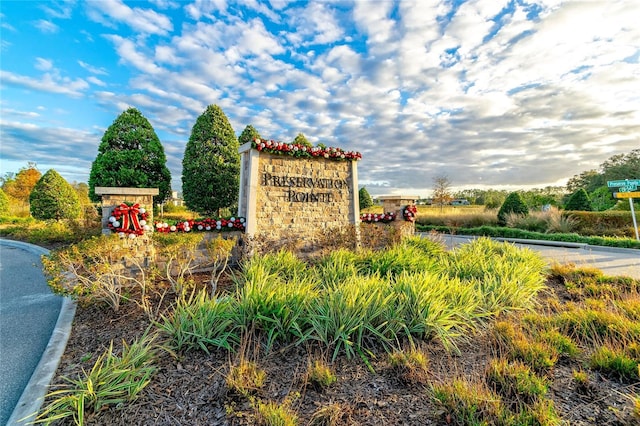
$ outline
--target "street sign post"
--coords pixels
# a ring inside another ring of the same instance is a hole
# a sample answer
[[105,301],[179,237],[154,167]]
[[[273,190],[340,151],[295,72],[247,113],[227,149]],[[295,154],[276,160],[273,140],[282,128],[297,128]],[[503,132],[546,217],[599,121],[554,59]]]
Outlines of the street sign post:
[[614,194],[614,198],[622,199],[623,198],[628,198],[629,200],[631,213],[633,221],[634,229],[637,241],[640,241],[640,237],[634,209],[633,198],[640,198],[640,194],[637,190],[640,185],[640,179],[626,179],[622,180],[607,181],[607,187],[616,191]]

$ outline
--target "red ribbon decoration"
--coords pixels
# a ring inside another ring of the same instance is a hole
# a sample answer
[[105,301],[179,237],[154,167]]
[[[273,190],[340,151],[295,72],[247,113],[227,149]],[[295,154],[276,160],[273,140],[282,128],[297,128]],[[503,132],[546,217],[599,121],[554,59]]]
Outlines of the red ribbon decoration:
[[141,230],[141,225],[140,225],[138,216],[140,207],[138,203],[131,206],[129,206],[123,203],[115,209],[114,214],[116,217],[120,216],[121,224],[120,229],[127,231],[129,230],[131,226],[134,231],[138,231]]

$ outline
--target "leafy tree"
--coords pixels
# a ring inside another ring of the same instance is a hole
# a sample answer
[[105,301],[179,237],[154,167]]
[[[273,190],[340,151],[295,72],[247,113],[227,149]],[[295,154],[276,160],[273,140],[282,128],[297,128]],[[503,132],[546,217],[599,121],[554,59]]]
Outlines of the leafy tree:
[[9,201],[7,196],[4,191],[0,188],[0,215],[7,215],[9,212]]
[[513,192],[509,194],[500,208],[498,214],[498,221],[499,225],[504,226],[506,225],[506,218],[508,214],[512,213],[521,215],[525,216],[529,214],[529,210],[522,198],[518,192]]
[[609,180],[619,180],[636,178],[640,178],[640,149],[636,149],[627,154],[620,154],[612,156],[601,165],[605,183]]
[[444,205],[449,204],[453,199],[451,188],[451,183],[448,177],[444,175],[440,176],[436,176],[433,180],[434,184],[433,203],[441,206],[441,212]]
[[6,194],[7,195],[21,202],[25,205],[28,203],[30,193],[38,181],[42,177],[41,173],[37,168],[35,163],[29,162],[26,168],[22,168],[13,179],[9,177],[4,179],[3,189]]
[[364,186],[359,191],[359,205],[360,209],[365,209],[369,207],[373,206],[373,201],[370,195]]
[[170,183],[171,179],[170,172],[166,166],[166,157],[162,145],[149,121],[136,108],[129,108],[118,116],[102,137],[97,156],[92,165],[89,181],[89,195],[92,201],[99,201],[100,197],[95,195],[95,187],[122,187],[145,188],[158,188],[160,194],[154,198],[154,203],[160,203],[170,197],[171,193]]
[[294,139],[292,143],[297,144],[308,147],[312,147],[313,146],[307,139],[304,135],[303,133],[298,133]]
[[565,206],[565,210],[584,211],[591,211],[592,209],[591,202],[587,193],[584,189],[585,188],[581,188],[571,195]]
[[30,195],[30,207],[31,215],[35,218],[45,220],[53,219],[57,220],[66,219],[75,219],[80,217],[82,209],[76,192],[68,182],[53,169],[49,169],[36,184]]
[[592,192],[598,188],[606,184],[604,177],[602,174],[595,170],[590,170],[581,173],[571,178],[567,183],[567,189],[571,195],[579,189],[582,188],[588,192]]
[[186,206],[190,209],[204,215],[219,214],[220,209],[232,207],[237,201],[239,189],[240,157],[238,152],[239,144],[232,127],[222,109],[216,105],[210,105],[197,119],[192,129],[191,135],[185,149],[183,160],[183,169],[182,180],[183,196]]
[[253,140],[257,138],[261,138],[261,137],[258,131],[251,125],[247,125],[241,134],[238,140],[240,146],[248,142],[252,142]]
[[591,201],[591,206],[594,211],[604,211],[610,209],[616,205],[616,201],[613,197],[611,192],[607,186],[602,186],[590,194],[589,193],[589,198]]

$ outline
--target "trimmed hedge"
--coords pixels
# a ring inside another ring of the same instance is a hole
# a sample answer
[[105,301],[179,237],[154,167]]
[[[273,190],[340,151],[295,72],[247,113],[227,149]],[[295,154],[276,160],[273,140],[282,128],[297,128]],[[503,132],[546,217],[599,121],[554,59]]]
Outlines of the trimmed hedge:
[[563,217],[572,217],[578,221],[576,225],[575,231],[582,235],[615,235],[619,236],[626,235],[634,235],[633,230],[633,220],[630,211],[605,211],[599,212],[577,211],[562,211]]
[[417,230],[423,232],[435,231],[439,232],[448,233],[452,232],[459,235],[469,235],[493,237],[512,238],[567,242],[582,243],[592,245],[640,249],[640,241],[628,238],[604,237],[591,236],[587,237],[574,233],[564,234],[561,233],[551,234],[527,231],[514,228],[484,226],[472,228],[455,228],[443,226],[434,226],[416,225]]

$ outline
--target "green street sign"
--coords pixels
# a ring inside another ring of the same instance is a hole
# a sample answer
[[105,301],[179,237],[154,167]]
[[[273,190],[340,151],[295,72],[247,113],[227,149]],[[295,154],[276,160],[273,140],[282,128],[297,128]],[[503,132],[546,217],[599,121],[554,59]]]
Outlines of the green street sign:
[[[610,188],[614,188],[619,187],[617,188],[626,187],[632,187],[637,188],[637,186],[640,186],[640,179],[624,179],[626,180],[621,180],[607,181],[607,186]],[[619,191],[622,192],[624,191]]]
[[621,187],[618,190],[618,192],[623,193],[628,192],[632,192],[637,190],[638,186],[636,185],[629,185]]

